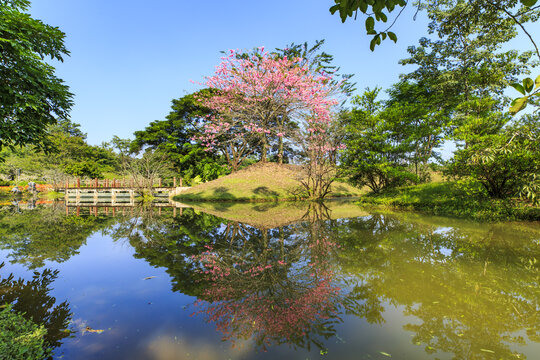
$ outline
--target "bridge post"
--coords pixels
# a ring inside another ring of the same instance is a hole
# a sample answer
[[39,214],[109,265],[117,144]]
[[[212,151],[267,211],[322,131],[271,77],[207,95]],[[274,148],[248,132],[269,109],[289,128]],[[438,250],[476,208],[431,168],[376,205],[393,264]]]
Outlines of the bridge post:
[[176,177],[173,177],[173,187],[177,188],[176,187]]

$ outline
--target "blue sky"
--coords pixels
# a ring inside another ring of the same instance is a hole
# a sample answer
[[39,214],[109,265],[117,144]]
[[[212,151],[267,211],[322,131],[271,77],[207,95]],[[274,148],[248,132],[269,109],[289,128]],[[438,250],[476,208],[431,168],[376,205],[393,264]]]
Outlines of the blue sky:
[[[75,105],[70,116],[88,135],[88,143],[95,144],[110,140],[114,134],[124,138],[132,137],[134,131],[144,129],[151,121],[163,119],[170,109],[171,100],[182,96],[199,88],[189,80],[199,81],[211,74],[220,60],[220,51],[233,48],[246,49],[261,46],[271,49],[293,43],[313,42],[318,39],[326,39],[324,50],[334,56],[336,65],[342,67],[342,73],[353,73],[359,92],[366,87],[380,86],[386,88],[398,80],[400,74],[412,70],[398,64],[398,60],[407,57],[406,49],[427,34],[427,21],[422,12],[413,22],[413,9],[404,12],[394,29],[398,36],[398,44],[387,40],[372,53],[369,49],[369,39],[364,32],[364,21],[348,21],[343,25],[338,16],[332,16],[327,9],[334,3],[330,0],[280,0],[266,1],[240,0],[216,1],[159,0],[154,2],[137,0],[94,0],[90,1],[58,0],[33,0],[31,12],[33,16],[59,28],[66,33],[66,45],[71,54],[63,63],[55,63],[57,75],[65,81],[75,95]],[[524,50],[531,48],[528,43],[522,39],[515,43]],[[539,33],[540,27],[536,24],[528,30]]]

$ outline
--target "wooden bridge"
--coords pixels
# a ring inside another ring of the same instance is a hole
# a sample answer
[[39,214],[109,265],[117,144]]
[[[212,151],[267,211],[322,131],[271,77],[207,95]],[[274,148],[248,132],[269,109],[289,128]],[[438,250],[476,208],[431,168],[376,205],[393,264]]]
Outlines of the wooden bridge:
[[97,179],[85,180],[78,179],[73,183],[67,181],[63,185],[55,184],[54,186],[57,191],[64,191],[66,204],[80,204],[82,203],[95,205],[104,203],[115,206],[124,204],[134,206],[136,196],[142,195],[142,191],[150,188],[154,197],[167,199],[190,188],[182,186],[182,178],[177,184],[177,179],[174,177],[168,186],[164,185],[161,178],[146,187],[139,186],[132,180],[125,180],[110,179],[101,180]]

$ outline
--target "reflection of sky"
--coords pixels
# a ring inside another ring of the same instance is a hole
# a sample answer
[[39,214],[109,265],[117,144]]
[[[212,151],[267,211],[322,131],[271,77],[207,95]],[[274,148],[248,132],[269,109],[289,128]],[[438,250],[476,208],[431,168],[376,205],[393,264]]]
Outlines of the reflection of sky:
[[[73,328],[78,330],[73,339],[64,339],[64,345],[55,352],[67,359],[154,359],[158,360],[179,359],[306,359],[323,358],[319,353],[319,349],[292,349],[285,345],[270,348],[267,353],[253,351],[253,344],[237,342],[236,347],[232,349],[230,343],[221,341],[222,334],[215,330],[215,324],[205,322],[204,316],[190,316],[196,310],[192,305],[196,298],[171,291],[171,278],[163,268],[153,268],[145,260],[133,258],[134,250],[126,241],[113,242],[109,237],[97,233],[90,236],[77,255],[62,264],[47,262],[46,267],[60,270],[59,277],[52,285],[52,294],[59,301],[67,300],[73,315]],[[343,316],[344,323],[337,325],[337,335],[324,342],[328,349],[327,359],[386,359],[385,352],[398,359],[433,359],[424,350],[424,345],[418,346],[411,343],[413,333],[402,330],[404,325],[419,322],[417,318],[403,315],[403,307],[383,302],[385,322],[379,325],[368,324],[365,319],[353,316]],[[29,280],[32,274],[20,265],[7,262],[8,251],[0,251],[0,262],[5,261],[7,265],[0,271],[3,276],[13,272],[16,277],[21,276]],[[540,351],[540,344],[533,344],[525,349],[517,349],[533,360]],[[104,331],[100,334],[81,331],[87,326]],[[439,359],[450,359],[450,355],[436,353]],[[451,228],[438,228],[436,232],[443,233]],[[448,249],[440,249],[446,256]],[[143,280],[152,276],[156,278]]]

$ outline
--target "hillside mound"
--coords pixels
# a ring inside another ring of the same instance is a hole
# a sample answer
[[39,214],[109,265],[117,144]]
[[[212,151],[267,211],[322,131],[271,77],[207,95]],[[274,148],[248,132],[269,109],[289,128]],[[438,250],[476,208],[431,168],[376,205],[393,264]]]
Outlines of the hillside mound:
[[[182,201],[263,201],[292,200],[305,198],[305,192],[298,181],[304,177],[303,168],[297,165],[270,163],[257,163],[226,176],[194,187],[176,196],[175,199]],[[345,183],[336,182],[332,185],[329,197],[359,196],[361,194],[359,190]]]

